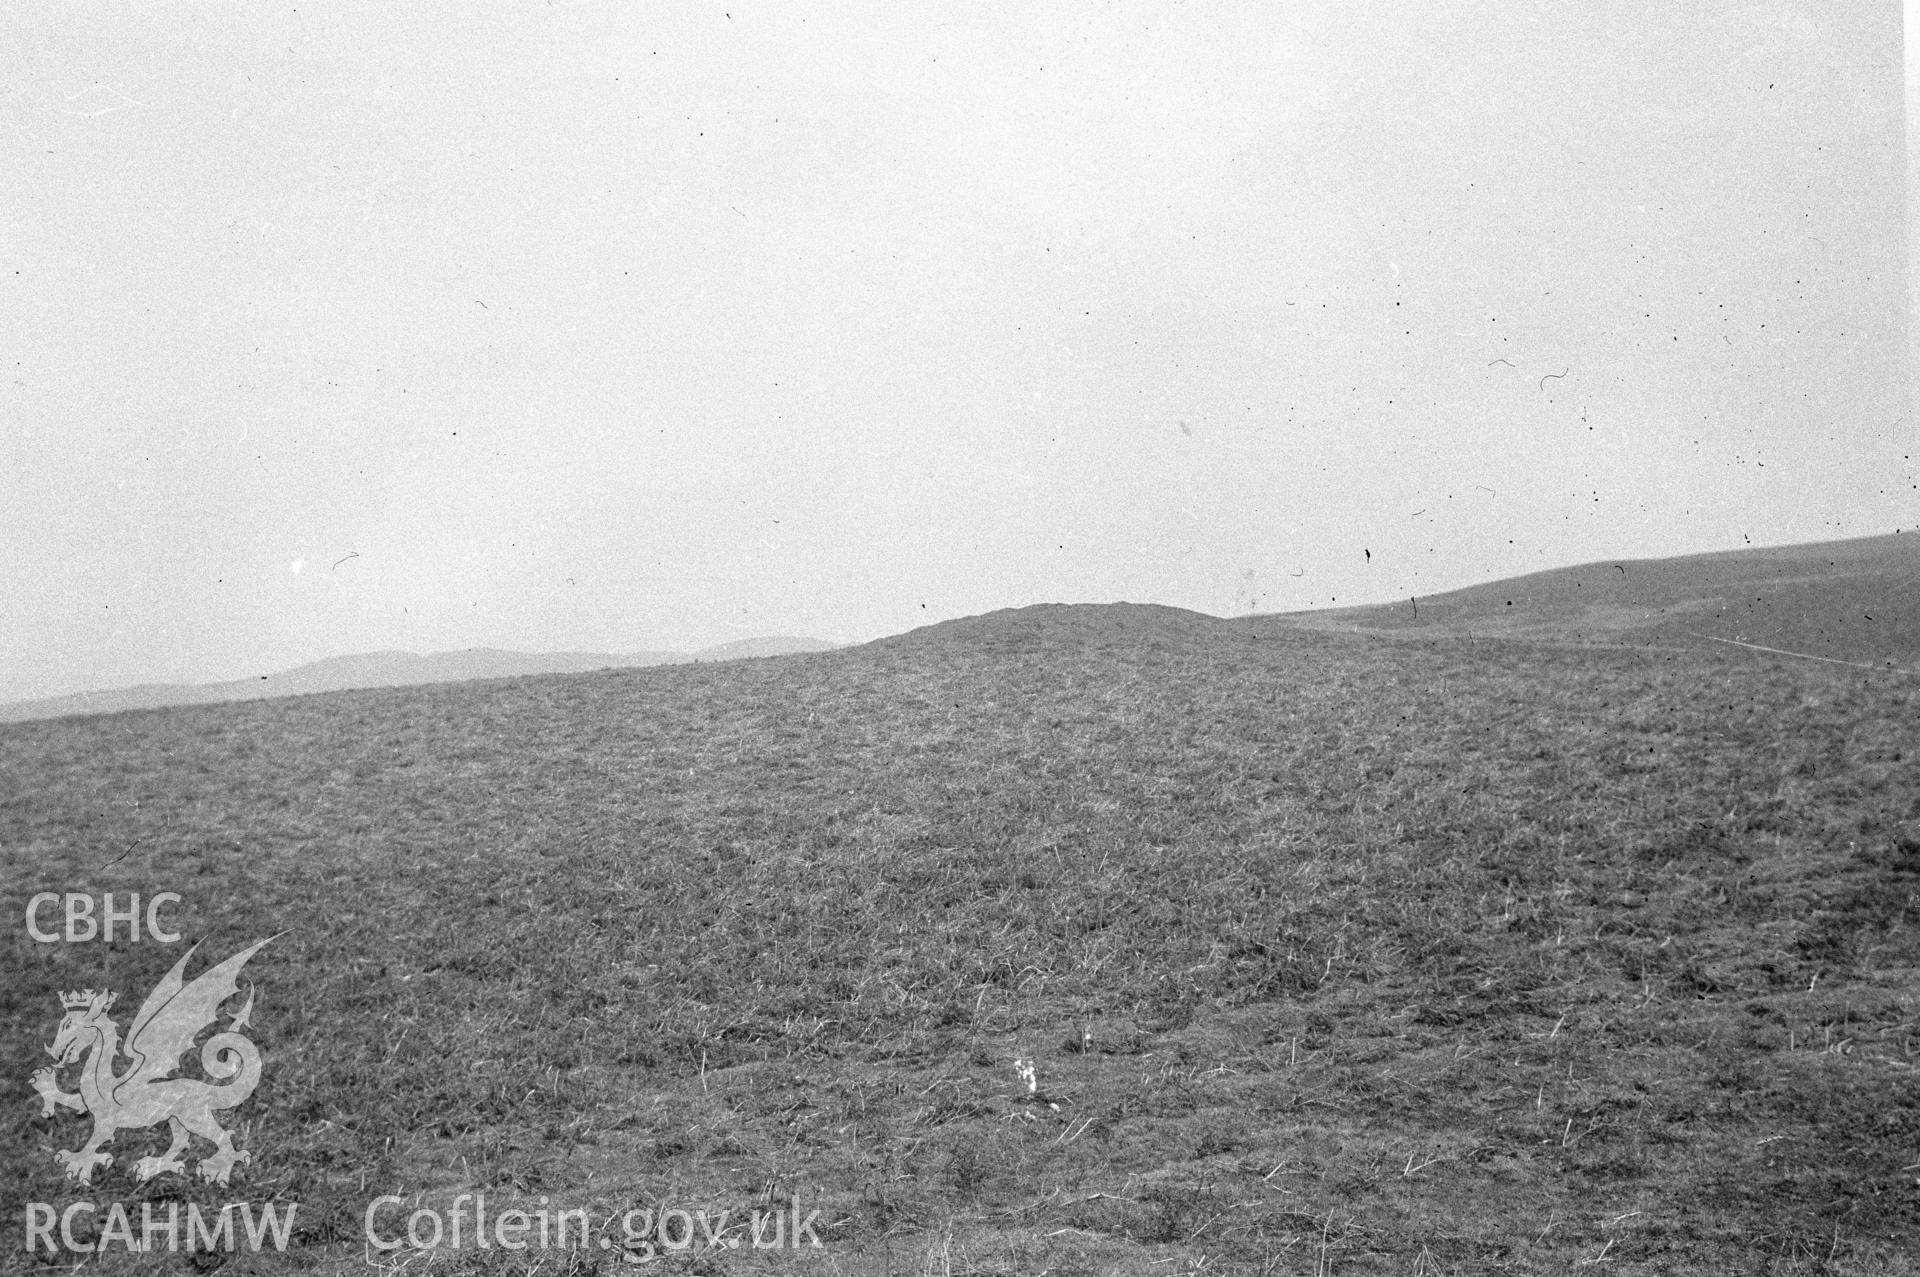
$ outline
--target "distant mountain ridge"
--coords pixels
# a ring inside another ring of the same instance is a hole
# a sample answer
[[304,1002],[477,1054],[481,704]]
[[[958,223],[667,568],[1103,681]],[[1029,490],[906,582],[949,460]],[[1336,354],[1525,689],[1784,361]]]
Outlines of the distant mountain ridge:
[[532,653],[488,648],[474,648],[426,654],[389,650],[326,658],[271,675],[207,684],[151,684],[0,704],[0,723],[171,706],[228,702],[346,690],[755,658],[832,650],[837,645],[809,638],[777,636],[734,641],[693,652],[645,651],[620,654],[577,652]]
[[739,640],[703,649],[693,654],[691,659],[698,662],[720,661],[829,651],[835,648],[834,644],[809,638],[788,636],[772,636]]

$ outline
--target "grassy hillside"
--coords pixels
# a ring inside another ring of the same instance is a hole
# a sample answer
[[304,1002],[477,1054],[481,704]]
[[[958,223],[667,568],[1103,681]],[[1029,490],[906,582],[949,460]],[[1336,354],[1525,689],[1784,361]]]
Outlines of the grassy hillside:
[[1284,626],[1440,636],[1518,636],[1542,640],[1697,648],[1727,639],[1833,659],[1920,670],[1920,537],[1919,533],[1653,560],[1604,562],[1544,572],[1382,606],[1322,610],[1255,618],[1261,628]]
[[[158,1135],[124,1135],[88,1199],[299,1200],[295,1245],[283,1256],[235,1257],[241,1271],[364,1271],[361,1214],[381,1192],[445,1208],[459,1192],[577,1207],[819,1208],[823,1251],[698,1250],[659,1263],[675,1271],[1067,1273],[1914,1273],[1920,1228],[1920,773],[1920,680],[1720,648],[1669,653],[1265,631],[1165,609],[1051,608],[995,615],[820,656],[340,694],[0,727],[0,830],[11,977],[0,984],[0,1070],[17,1088],[0,1113],[0,1251],[19,1263],[23,1202],[78,1199],[48,1155],[85,1137],[81,1117],[39,1118],[26,1083],[73,987],[122,990],[121,1022],[179,953],[163,945],[34,945],[17,922],[34,890],[179,891],[179,926],[210,961],[285,929],[248,967],[267,1073],[239,1128],[256,1156],[228,1189],[127,1175]],[[446,1250],[379,1261],[422,1272],[625,1271],[614,1250],[565,1256]],[[101,1271],[179,1271],[184,1258],[114,1256]]]
[[328,658],[269,675],[209,684],[159,684],[75,693],[62,696],[0,704],[0,722],[276,698],[344,690],[562,673],[674,663],[691,659],[686,653],[664,651],[618,654],[574,652],[531,653],[475,648],[422,655],[404,651],[383,651]]
[[211,684],[153,684],[0,704],[0,722],[277,698],[348,690],[584,672],[705,661],[721,661],[832,650],[833,643],[783,635],[734,641],[693,652],[645,651],[622,653],[564,652],[525,652],[477,648],[426,654],[397,651],[372,652],[324,659],[271,675]]

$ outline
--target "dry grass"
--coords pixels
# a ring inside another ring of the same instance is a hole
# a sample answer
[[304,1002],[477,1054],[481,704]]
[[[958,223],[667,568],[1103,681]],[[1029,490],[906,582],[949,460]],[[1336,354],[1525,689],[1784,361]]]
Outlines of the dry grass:
[[[132,1137],[93,1198],[298,1199],[297,1246],[232,1262],[268,1271],[361,1269],[360,1212],[382,1191],[444,1203],[463,1190],[582,1206],[820,1207],[826,1250],[794,1256],[710,1250],[659,1262],[678,1271],[1460,1273],[1912,1273],[1920,1222],[1915,893],[1920,887],[1920,688],[1911,680],[1732,653],[1654,656],[1489,643],[1404,644],[1334,635],[1226,636],[1155,615],[1055,611],[814,657],[363,693],[0,727],[0,842],[13,918],[34,890],[180,891],[185,932],[216,955],[290,927],[253,965],[267,1077],[243,1113],[256,1159],[226,1192],[128,1180]],[[25,1084],[71,986],[144,991],[178,953],[154,945],[35,946],[17,926],[0,1001],[0,1073],[19,1081],[0,1125],[0,1186],[16,1263],[22,1202],[74,1198],[43,1149],[76,1141],[81,1119],[39,1120]],[[498,1252],[408,1257],[408,1272],[508,1272]],[[177,1271],[184,1258],[113,1256],[104,1271]],[[560,1260],[615,1271],[617,1252],[587,1252]]]

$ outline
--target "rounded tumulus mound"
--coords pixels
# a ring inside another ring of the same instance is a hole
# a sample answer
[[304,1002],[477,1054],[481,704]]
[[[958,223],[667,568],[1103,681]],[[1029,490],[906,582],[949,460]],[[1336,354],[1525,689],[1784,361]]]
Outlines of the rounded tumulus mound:
[[1148,644],[1158,641],[1220,640],[1230,633],[1229,623],[1205,614],[1171,606],[1120,602],[1101,604],[1037,604],[944,621],[875,641],[870,647],[908,646],[915,647],[954,645],[972,647],[1023,649],[1063,645]]

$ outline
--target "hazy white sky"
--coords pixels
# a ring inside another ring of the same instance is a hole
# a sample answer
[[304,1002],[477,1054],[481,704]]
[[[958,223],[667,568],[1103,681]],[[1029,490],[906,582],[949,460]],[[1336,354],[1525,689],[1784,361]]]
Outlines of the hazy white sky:
[[1225,613],[1383,600],[1571,562],[1877,534],[1920,521],[1909,401],[1900,9],[1872,3],[901,4],[75,4],[17,0],[0,17],[0,699],[138,682],[232,678],[375,647],[641,650],[784,632],[855,641],[947,617],[1039,601],[1154,601]]

